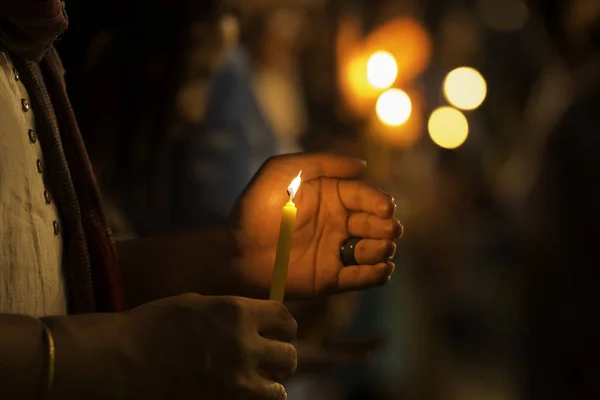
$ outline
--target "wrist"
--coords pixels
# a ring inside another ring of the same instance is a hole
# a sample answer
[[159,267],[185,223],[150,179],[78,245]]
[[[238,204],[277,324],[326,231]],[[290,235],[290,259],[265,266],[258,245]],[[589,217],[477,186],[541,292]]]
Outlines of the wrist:
[[125,344],[122,339],[125,328],[124,319],[124,314],[92,314],[66,317],[53,317],[43,318],[44,322],[52,332],[55,353],[54,374],[53,384],[48,396],[48,400],[111,399],[129,398],[130,393],[128,379],[131,374],[128,365],[128,358]]

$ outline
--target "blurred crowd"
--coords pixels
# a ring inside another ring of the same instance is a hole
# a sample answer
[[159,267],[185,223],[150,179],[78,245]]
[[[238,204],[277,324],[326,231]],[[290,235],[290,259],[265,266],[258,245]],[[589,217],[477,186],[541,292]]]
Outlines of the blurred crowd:
[[67,68],[67,82],[117,237],[147,236],[213,224],[228,214],[234,202],[261,164],[272,155],[302,151],[330,151],[365,158],[369,164],[369,177],[394,195],[406,232],[397,260],[398,271],[389,286],[359,295],[344,295],[296,307],[301,334],[316,346],[309,367],[289,385],[289,399],[600,399],[600,370],[595,342],[600,335],[595,247],[600,234],[600,200],[594,187],[599,183],[600,121],[600,0],[203,0],[105,2],[70,0],[71,29],[57,45]]

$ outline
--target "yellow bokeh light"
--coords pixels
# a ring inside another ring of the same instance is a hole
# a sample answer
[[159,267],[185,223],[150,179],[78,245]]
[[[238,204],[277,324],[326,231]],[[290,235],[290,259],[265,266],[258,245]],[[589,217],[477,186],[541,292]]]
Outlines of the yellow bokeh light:
[[444,106],[433,111],[429,119],[428,126],[429,134],[434,143],[443,148],[448,149],[455,149],[462,145],[468,137],[469,127],[467,119],[462,112],[452,107]]
[[389,126],[398,126],[404,124],[410,117],[412,110],[412,103],[410,98],[404,91],[397,89],[390,89],[380,95],[376,104],[376,113],[381,122]]
[[387,89],[395,82],[398,72],[398,65],[393,55],[385,51],[377,51],[369,59],[367,65],[367,78],[370,85],[377,89]]
[[446,76],[443,87],[445,97],[449,103],[458,108],[464,110],[473,110],[479,107],[485,99],[487,94],[487,85],[485,80],[481,74],[475,69],[468,67],[460,67],[452,71]]

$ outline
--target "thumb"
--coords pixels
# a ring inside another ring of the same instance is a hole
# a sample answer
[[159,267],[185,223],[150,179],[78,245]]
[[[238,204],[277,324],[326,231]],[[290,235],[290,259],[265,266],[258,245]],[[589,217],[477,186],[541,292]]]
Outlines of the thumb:
[[358,178],[366,171],[366,163],[364,160],[338,155],[323,153],[299,153],[274,157],[271,162],[287,169],[293,166],[294,171],[298,170],[302,170],[302,177],[303,181],[308,181],[321,178],[352,179]]

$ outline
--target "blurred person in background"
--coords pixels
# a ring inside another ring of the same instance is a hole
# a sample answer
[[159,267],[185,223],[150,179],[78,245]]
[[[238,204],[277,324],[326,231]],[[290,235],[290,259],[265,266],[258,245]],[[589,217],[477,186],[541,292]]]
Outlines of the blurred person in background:
[[302,34],[305,29],[306,2],[298,0],[273,1],[255,0],[246,3],[246,13],[240,16],[239,42],[227,53],[225,64],[212,80],[207,98],[206,114],[203,126],[190,127],[189,170],[190,181],[185,184],[185,208],[188,220],[195,224],[213,222],[227,213],[236,198],[262,163],[275,154],[295,153],[300,151],[299,138],[307,125],[298,70],[298,54],[302,46]]

